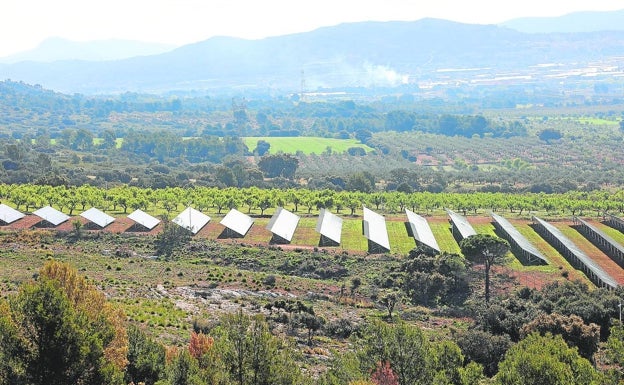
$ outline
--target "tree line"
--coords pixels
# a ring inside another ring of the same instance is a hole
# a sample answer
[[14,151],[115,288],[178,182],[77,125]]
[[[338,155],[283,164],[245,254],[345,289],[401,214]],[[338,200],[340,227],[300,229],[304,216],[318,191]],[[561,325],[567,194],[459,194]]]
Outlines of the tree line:
[[354,215],[363,205],[387,213],[402,213],[406,209],[425,214],[432,214],[448,207],[465,215],[481,213],[485,211],[507,212],[516,215],[528,215],[533,212],[542,212],[550,216],[602,215],[605,211],[615,213],[624,213],[624,191],[571,192],[563,194],[526,193],[522,194],[492,193],[433,193],[425,192],[407,193],[398,191],[365,193],[356,191],[313,190],[297,188],[280,189],[197,187],[188,188],[168,187],[158,189],[146,188],[125,185],[106,188],[85,185],[77,187],[24,184],[0,184],[0,200],[12,203],[18,210],[29,211],[48,205],[70,214],[93,206],[105,211],[128,213],[137,209],[145,211],[165,211],[170,215],[190,204],[200,211],[210,210],[219,214],[232,208],[249,213],[266,210],[279,206],[287,207],[294,211],[310,214],[324,208],[343,215]]

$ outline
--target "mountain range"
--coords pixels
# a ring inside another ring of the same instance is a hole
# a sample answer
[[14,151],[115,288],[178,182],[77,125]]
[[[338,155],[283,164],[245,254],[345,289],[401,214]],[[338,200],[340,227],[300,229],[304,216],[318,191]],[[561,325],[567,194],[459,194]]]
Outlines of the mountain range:
[[139,56],[148,56],[163,53],[172,50],[176,46],[165,44],[134,41],[118,39],[101,40],[80,42],[56,37],[52,37],[45,40],[33,49],[5,57],[0,57],[0,63],[17,63],[23,61],[48,62],[71,60],[101,61],[118,60]]
[[620,31],[624,30],[624,9],[619,11],[587,12],[577,12],[557,17],[536,17],[518,18],[500,24],[499,25],[527,33],[574,33],[604,31]]
[[466,24],[436,19],[423,19],[411,22],[360,22],[321,28],[310,32],[253,40],[224,37],[215,37],[159,54],[104,61],[68,60],[47,62],[34,61],[0,64],[0,79],[19,80],[63,92],[74,93],[164,92],[172,90],[221,90],[252,89],[298,93],[304,86],[308,91],[351,87],[391,87],[439,78],[446,71],[488,68],[501,73],[514,73],[533,66],[601,61],[624,56],[624,31],[605,31],[574,33],[525,33],[504,26]]

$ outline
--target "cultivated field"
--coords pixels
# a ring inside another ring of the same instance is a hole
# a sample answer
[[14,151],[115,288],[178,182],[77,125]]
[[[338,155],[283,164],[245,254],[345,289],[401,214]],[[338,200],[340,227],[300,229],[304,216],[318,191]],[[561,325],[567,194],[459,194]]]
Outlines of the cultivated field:
[[367,153],[374,150],[370,147],[361,143],[355,139],[343,139],[312,137],[247,137],[243,140],[251,152],[255,149],[259,140],[264,140],[270,144],[270,148],[269,153],[274,154],[281,152],[290,154],[294,154],[299,151],[305,154],[320,154],[325,153],[330,149],[332,153],[342,153],[353,147],[363,148]]

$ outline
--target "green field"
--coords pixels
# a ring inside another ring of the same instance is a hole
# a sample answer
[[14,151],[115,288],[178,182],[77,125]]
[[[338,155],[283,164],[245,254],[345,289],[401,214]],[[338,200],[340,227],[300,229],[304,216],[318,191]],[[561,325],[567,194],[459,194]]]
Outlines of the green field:
[[320,154],[325,152],[330,148],[332,153],[341,153],[352,147],[359,147],[365,149],[367,153],[373,151],[372,148],[359,142],[357,139],[341,139],[313,137],[245,137],[243,139],[250,151],[255,150],[258,140],[264,140],[270,144],[270,148],[269,153],[274,154],[280,152],[294,154],[298,151],[308,154]]

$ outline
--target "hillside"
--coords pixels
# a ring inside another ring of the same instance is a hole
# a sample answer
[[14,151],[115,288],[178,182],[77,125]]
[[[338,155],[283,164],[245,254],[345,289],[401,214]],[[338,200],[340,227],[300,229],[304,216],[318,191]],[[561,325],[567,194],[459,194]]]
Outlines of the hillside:
[[309,90],[351,87],[391,87],[439,79],[441,70],[456,69],[487,68],[490,75],[525,70],[529,67],[545,63],[587,63],[593,61],[604,61],[621,53],[624,47],[624,31],[598,32],[579,34],[526,34],[494,25],[472,25],[434,19],[423,19],[415,22],[367,22],[346,24],[318,29],[311,32],[254,40],[220,37],[185,46],[164,54],[104,62],[66,61],[48,63],[28,62],[0,65],[0,77],[34,83],[59,91],[93,93],[118,92],[142,90],[160,92],[175,89],[202,89],[231,91],[233,87],[262,90],[281,90],[285,92],[300,92],[303,79]]

